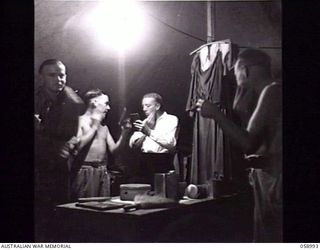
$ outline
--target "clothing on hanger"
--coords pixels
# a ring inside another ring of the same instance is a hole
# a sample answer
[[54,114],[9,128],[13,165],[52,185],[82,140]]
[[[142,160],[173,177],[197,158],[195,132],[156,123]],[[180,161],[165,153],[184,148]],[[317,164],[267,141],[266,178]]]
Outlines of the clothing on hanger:
[[231,48],[232,50],[231,42],[222,41],[222,42],[209,43],[202,46],[197,50],[199,54],[201,64],[201,68],[203,72],[204,71],[211,67],[215,60],[218,52],[219,50],[222,54],[223,74],[224,75],[226,75],[228,71],[233,67],[231,60],[230,62],[231,54]]
[[228,180],[232,179],[231,159],[231,147],[228,138],[224,136],[223,132],[217,123],[212,119],[202,118],[193,108],[199,98],[201,98],[217,104],[225,115],[229,117],[231,114],[233,99],[233,94],[235,90],[235,83],[230,81],[228,75],[233,65],[234,59],[229,57],[234,54],[231,51],[232,47],[231,44],[222,44],[215,42],[201,47],[194,56],[191,68],[191,80],[189,94],[186,109],[194,119],[193,140],[191,167],[191,182],[195,184],[205,184],[209,179],[224,180]]

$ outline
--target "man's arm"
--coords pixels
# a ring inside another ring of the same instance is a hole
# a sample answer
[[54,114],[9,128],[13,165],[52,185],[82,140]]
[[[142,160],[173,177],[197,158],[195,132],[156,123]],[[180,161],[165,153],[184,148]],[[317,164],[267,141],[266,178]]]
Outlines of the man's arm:
[[147,136],[142,133],[142,132],[137,131],[135,132],[134,132],[129,141],[129,146],[132,148],[141,148],[144,141],[146,137]]
[[68,96],[70,100],[74,103],[79,104],[84,104],[83,100],[79,97],[79,96],[71,87],[67,86],[65,86],[65,88],[63,90],[66,95],[67,96]]
[[76,137],[80,140],[79,141],[78,150],[80,150],[86,145],[90,142],[97,132],[98,129],[100,124],[100,120],[94,119],[92,119],[92,123],[90,127],[90,124],[86,120],[80,117],[79,118],[79,125]]
[[161,146],[169,150],[173,150],[175,148],[177,141],[177,132],[178,122],[178,118],[174,116],[171,117],[172,120],[166,124],[166,128],[162,130],[151,130],[149,136],[150,138],[156,142]]
[[121,134],[116,144],[107,126],[105,126],[106,131],[107,135],[106,138],[106,142],[111,153],[115,154],[119,152],[124,146],[126,142],[126,140],[130,131],[130,128],[125,126],[121,128]]
[[261,141],[261,137],[265,135],[261,132],[263,132],[269,121],[274,116],[275,110],[273,110],[274,105],[273,103],[279,101],[277,99],[279,96],[276,90],[272,86],[268,86],[263,90],[261,94],[256,108],[253,114],[250,119],[247,129],[243,129],[235,124],[224,115],[215,104],[210,103],[206,101],[200,106],[200,111],[202,116],[215,119],[215,120],[220,126],[226,135],[230,137],[232,141],[240,147],[244,153],[252,153],[256,150],[259,145]]
[[160,121],[162,122],[161,126],[157,125],[157,129],[152,129],[146,124],[144,124],[141,130],[141,132],[157,143],[161,146],[169,150],[173,150],[175,148],[177,140],[176,139],[177,136],[178,118],[174,116],[170,116],[170,119],[164,121]]
[[79,117],[78,120],[78,128],[76,136],[74,136],[64,144],[64,145],[59,153],[61,157],[65,158],[69,157],[70,152],[74,153],[72,154],[77,154],[82,148],[90,142],[95,135],[98,129],[100,122],[99,120],[93,120],[93,121],[90,127],[89,121]]

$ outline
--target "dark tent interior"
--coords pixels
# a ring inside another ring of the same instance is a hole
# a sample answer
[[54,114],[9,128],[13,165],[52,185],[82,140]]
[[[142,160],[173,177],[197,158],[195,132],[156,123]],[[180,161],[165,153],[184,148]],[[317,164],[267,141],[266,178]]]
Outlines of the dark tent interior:
[[[139,45],[129,51],[121,61],[116,52],[96,42],[92,34],[82,24],[85,13],[95,8],[98,2],[94,1],[36,1],[35,8],[35,76],[40,63],[44,60],[50,58],[59,58],[68,66],[68,84],[83,93],[93,87],[98,87],[110,94],[112,109],[110,115],[110,126],[113,128],[119,118],[122,107],[127,106],[133,111],[139,111],[141,98],[146,93],[153,91],[163,95],[168,113],[176,114],[181,120],[185,115],[185,109],[190,83],[190,68],[193,57],[188,54],[205,43],[207,35],[206,2],[180,1],[154,1],[140,2],[147,14],[145,19],[147,28]],[[281,10],[279,1],[225,2],[217,1],[215,5],[214,21],[215,35],[215,40],[229,39],[241,48],[252,47],[264,49],[273,59],[274,73],[278,78],[281,74]],[[174,27],[182,33],[169,28]],[[121,31],[126,34],[126,29]]]
[[[137,1],[138,6],[143,10],[143,30],[139,30],[138,41],[132,39],[134,35],[127,24],[123,26],[117,26],[122,20],[114,20],[111,26],[118,32],[109,36],[120,36],[117,50],[109,46],[107,42],[114,41],[113,37],[106,37],[104,41],[99,40],[99,33],[90,29],[94,26],[88,26],[87,17],[100,6],[101,1],[38,1],[34,4],[35,17],[34,30],[35,37],[34,52],[35,63],[34,67],[35,81],[35,88],[38,88],[38,68],[43,61],[50,58],[60,59],[67,67],[68,84],[82,96],[88,89],[99,88],[109,95],[111,109],[108,115],[107,123],[114,138],[118,138],[120,134],[119,120],[124,106],[130,114],[136,112],[141,114],[141,99],[145,93],[156,92],[163,97],[166,111],[178,117],[180,126],[179,138],[177,147],[191,155],[193,124],[192,119],[187,115],[186,109],[191,77],[190,69],[193,57],[190,53],[207,42],[207,1]],[[282,72],[281,1],[212,1],[211,9],[214,40],[230,39],[241,51],[247,48],[258,48],[272,57],[272,74],[275,79],[281,80]],[[210,212],[214,215],[203,220],[201,213],[205,214],[206,208],[191,211],[191,216],[174,220],[174,214],[168,213],[167,217],[173,222],[164,229],[156,216],[151,215],[142,221],[147,227],[154,228],[153,232],[142,231],[147,229],[136,227],[145,237],[137,242],[252,242],[253,202],[251,196],[244,200],[236,199],[216,207]],[[103,235],[92,235],[84,229],[88,219],[101,226],[102,217],[83,215],[83,221],[76,225],[76,217],[71,213],[67,213],[68,217],[63,218],[70,223],[66,230],[72,230],[77,237],[67,236],[49,218],[36,220],[36,241],[41,242],[55,241],[66,242],[132,242],[134,237],[123,229],[123,237],[107,238]],[[121,170],[125,175],[129,175],[135,164],[134,154],[127,148],[121,156],[112,158],[113,167]],[[112,230],[112,226],[122,229],[120,224],[109,225],[105,222],[105,231]],[[126,4],[122,4],[118,14],[127,15]],[[227,213],[234,214],[233,218],[225,218]],[[226,227],[227,223],[234,223],[234,228]],[[190,225],[197,230],[188,231]],[[119,191],[115,186],[114,195]],[[82,223],[83,228],[76,227]],[[127,228],[135,228],[132,224]],[[140,13],[136,19],[142,17]],[[119,220],[128,219],[124,217]]]

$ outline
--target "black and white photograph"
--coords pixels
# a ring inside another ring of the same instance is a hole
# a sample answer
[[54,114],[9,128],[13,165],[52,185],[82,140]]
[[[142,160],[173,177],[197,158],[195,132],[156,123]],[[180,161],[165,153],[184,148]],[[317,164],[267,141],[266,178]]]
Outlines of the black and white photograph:
[[138,243],[283,243],[282,120],[282,5],[280,0],[266,1],[122,1],[109,0],[99,1],[35,0],[34,6],[34,242],[123,243],[133,242]]
[[141,248],[180,246],[184,248],[231,246],[236,248],[265,246],[257,243],[276,243],[272,247],[318,248],[319,232],[315,217],[319,210],[317,190],[318,142],[319,91],[317,46],[319,37],[319,22],[315,13],[320,6],[316,1],[252,0],[177,1],[165,0],[43,0],[17,1],[11,0],[2,5],[2,66],[4,102],[2,117],[2,150],[0,223],[2,230],[0,236],[1,248],[74,248],[86,246],[103,247],[136,246],[122,243],[153,243],[136,245]]
[[[0,236],[1,248],[74,248],[88,246],[98,249],[108,247],[160,247],[207,248],[228,246],[239,248],[262,247],[272,242],[271,247],[318,248],[319,232],[315,216],[319,212],[318,161],[319,74],[318,42],[320,29],[317,12],[320,6],[316,1],[256,0],[179,1],[169,0],[39,0],[21,1],[7,0],[1,7],[2,26],[0,43],[2,49],[1,79],[4,104],[2,110],[1,188],[0,224],[2,230]],[[120,243],[153,243],[149,244],[124,244]]]

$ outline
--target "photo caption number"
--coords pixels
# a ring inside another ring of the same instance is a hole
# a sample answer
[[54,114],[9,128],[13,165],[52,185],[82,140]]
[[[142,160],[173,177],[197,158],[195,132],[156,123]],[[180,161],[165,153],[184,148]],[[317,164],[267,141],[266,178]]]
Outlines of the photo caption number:
[[318,248],[318,244],[300,244],[300,248]]

